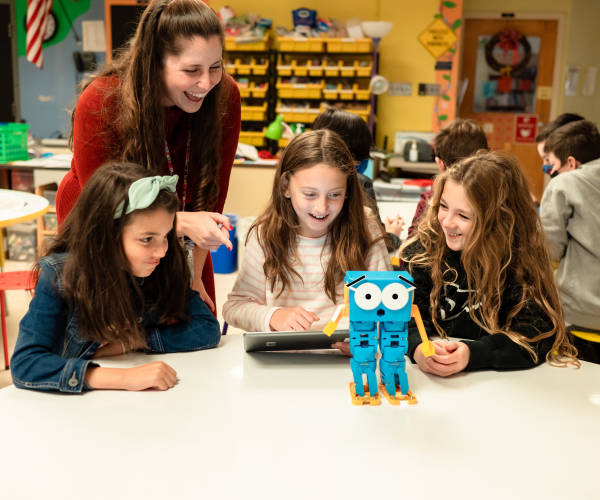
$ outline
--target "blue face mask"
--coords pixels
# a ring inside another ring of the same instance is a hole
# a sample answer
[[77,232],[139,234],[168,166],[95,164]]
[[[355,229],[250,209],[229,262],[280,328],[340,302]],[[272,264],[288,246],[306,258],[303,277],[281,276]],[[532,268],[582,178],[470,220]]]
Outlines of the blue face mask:
[[543,164],[542,166],[544,173],[550,175],[551,172],[553,167],[554,166],[550,165]]
[[365,172],[369,165],[370,164],[368,163],[373,161],[370,159],[364,159],[366,160],[362,160],[360,164],[356,167],[358,173],[363,174]]

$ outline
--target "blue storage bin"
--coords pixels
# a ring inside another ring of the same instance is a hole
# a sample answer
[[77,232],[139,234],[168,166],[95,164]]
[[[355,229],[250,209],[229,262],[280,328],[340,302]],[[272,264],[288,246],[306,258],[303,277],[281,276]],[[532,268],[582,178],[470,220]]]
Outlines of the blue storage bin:
[[238,217],[237,215],[223,214],[230,218],[232,228],[229,232],[229,238],[233,246],[231,252],[225,245],[221,245],[217,250],[211,250],[211,256],[214,272],[220,274],[228,274],[237,271],[238,253],[238,241],[236,228]]

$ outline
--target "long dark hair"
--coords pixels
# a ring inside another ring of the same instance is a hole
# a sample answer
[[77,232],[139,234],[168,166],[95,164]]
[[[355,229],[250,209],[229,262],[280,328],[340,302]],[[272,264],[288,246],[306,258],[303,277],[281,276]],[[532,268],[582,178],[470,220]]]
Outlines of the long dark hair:
[[[331,247],[331,255],[325,271],[324,286],[327,297],[336,304],[336,285],[341,282],[347,270],[366,270],[366,258],[372,246],[380,240],[385,239],[385,235],[375,220],[371,225],[365,211],[365,204],[369,205],[368,201],[364,199],[352,157],[344,142],[336,133],[325,129],[305,133],[293,139],[283,153],[276,170],[271,198],[267,207],[250,228],[246,241],[247,244],[252,231],[256,231],[257,239],[265,254],[264,272],[273,292],[277,283],[281,282],[282,287],[279,296],[289,286],[293,276],[303,279],[294,269],[293,262],[299,260],[296,250],[297,229],[300,224],[291,200],[284,195],[291,176],[297,171],[319,164],[325,164],[339,169],[347,178],[346,198],[342,210],[328,228],[327,242]],[[377,228],[376,233],[381,232],[374,239],[371,235],[370,227]]]
[[[180,206],[176,194],[166,190],[161,190],[155,201],[146,209],[136,210],[115,220],[114,213],[121,201],[125,202],[123,213],[127,210],[129,188],[133,182],[151,175],[146,168],[134,164],[114,163],[98,168],[86,184],[75,205],[61,226],[61,231],[44,254],[69,253],[62,275],[67,303],[78,309],[81,334],[86,339],[99,342],[122,342],[126,348],[145,344],[145,334],[137,320],[142,314],[145,304],[145,297],[131,271],[130,265],[123,248],[122,237],[124,227],[133,223],[138,214],[160,209],[175,214]],[[185,310],[187,286],[190,282],[190,272],[182,249],[178,242],[175,229],[176,215],[168,237],[168,250],[153,273],[144,279],[144,287],[148,289],[153,301],[152,309],[162,313],[158,323],[166,323],[174,319],[186,321],[190,319]],[[35,270],[39,272],[41,268],[38,260]]]
[[[94,86],[103,93],[104,104],[100,113],[104,128],[101,132],[108,153],[107,160],[134,163],[145,166],[155,174],[160,174],[165,161],[165,113],[162,101],[164,90],[161,73],[166,55],[178,55],[181,51],[181,41],[198,36],[206,40],[217,35],[221,43],[224,62],[225,58],[224,31],[219,19],[213,10],[200,0],[152,0],[141,16],[135,35],[118,53],[114,60],[106,65],[90,79],[83,81],[80,87],[80,94],[99,78],[110,78],[115,84],[98,84]],[[196,210],[212,210],[218,199],[218,171],[221,163],[222,119],[227,109],[231,79],[223,73],[222,79],[206,96],[199,111],[191,115],[192,137],[191,156],[193,165],[198,167],[197,174],[198,182],[194,205]],[[69,141],[73,144],[73,125]],[[75,120],[76,108],[72,116],[72,126]]]
[[[411,238],[402,245],[401,251],[419,241],[425,250],[410,257],[404,256],[411,272],[416,265],[430,270],[433,287],[430,297],[430,311],[438,311],[443,285],[456,279],[457,271],[447,265],[445,236],[438,218],[441,197],[447,180],[452,180],[462,186],[474,212],[472,230],[461,254],[461,262],[466,272],[469,291],[469,313],[473,321],[490,334],[503,333],[528,351],[537,363],[537,355],[530,344],[554,336],[553,345],[545,360],[554,365],[577,364],[577,350],[570,342],[566,331],[564,317],[553,273],[548,246],[538,213],[531,199],[528,184],[518,159],[512,154],[500,151],[490,152],[483,150],[461,160],[436,177],[433,197],[424,218]],[[518,314],[533,301],[551,320],[553,327],[549,332],[540,332],[532,340],[510,329]],[[500,314],[504,292],[512,282],[522,287],[520,302],[509,313],[505,323],[501,324]],[[447,336],[433,313],[433,323],[440,336]]]

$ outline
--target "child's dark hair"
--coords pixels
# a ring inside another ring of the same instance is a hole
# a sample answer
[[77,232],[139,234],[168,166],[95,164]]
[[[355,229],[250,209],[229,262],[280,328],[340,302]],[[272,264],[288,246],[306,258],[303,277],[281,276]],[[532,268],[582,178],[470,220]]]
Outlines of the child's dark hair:
[[[122,236],[124,227],[133,223],[138,215],[161,209],[171,214],[177,213],[179,201],[175,193],[165,190],[160,191],[155,201],[147,209],[136,210],[117,219],[113,218],[118,206],[124,200],[123,214],[127,209],[129,200],[128,191],[133,182],[152,175],[147,169],[139,165],[123,163],[111,163],[98,168],[86,184],[73,208],[61,226],[57,238],[51,242],[44,256],[61,253],[70,254],[63,268],[62,278],[67,302],[78,309],[82,336],[90,341],[122,343],[127,350],[134,345],[145,345],[145,333],[138,321],[144,310],[145,296],[132,272],[123,247]],[[185,310],[187,288],[190,282],[190,274],[185,256],[177,238],[175,229],[176,221],[175,216],[172,229],[168,234],[168,250],[152,274],[144,279],[144,287],[153,299],[152,310],[156,310],[160,316],[159,323],[166,323],[174,319],[186,321],[190,319]],[[38,260],[35,271],[41,271],[41,266]]]
[[593,122],[586,120],[581,120],[572,122],[559,128],[549,136],[544,145],[544,152],[548,153],[552,152],[562,165],[566,165],[568,157],[573,156],[577,162],[585,163],[600,158],[600,134],[597,127]]
[[[324,285],[326,296],[336,304],[336,285],[342,281],[347,270],[366,270],[366,259],[372,246],[381,239],[385,241],[386,236],[382,229],[380,234],[373,237],[370,230],[371,224],[365,210],[365,201],[357,176],[356,168],[346,145],[336,133],[326,129],[303,133],[293,139],[282,154],[275,174],[272,195],[267,207],[252,225],[248,233],[246,244],[254,230],[265,257],[263,270],[273,292],[277,283],[281,283],[280,296],[291,283],[293,276],[303,279],[294,269],[293,264],[298,258],[296,247],[297,230],[300,223],[291,201],[285,194],[291,177],[299,170],[312,167],[318,164],[325,164],[338,169],[347,177],[346,196],[342,210],[329,226],[327,241],[331,246],[331,255],[324,273]],[[375,221],[373,226],[379,228],[379,224]]]
[[330,108],[318,115],[312,126],[312,130],[327,129],[332,131],[338,134],[346,144],[355,162],[359,162],[370,158],[370,151],[372,144],[372,139],[370,131],[365,121],[358,115],[346,111]]
[[565,113],[560,115],[554,120],[542,127],[539,132],[535,139],[535,142],[538,143],[545,141],[552,133],[560,127],[573,122],[583,120],[585,119],[581,116],[573,113]]
[[457,118],[445,126],[439,131],[434,140],[434,154],[443,161],[445,169],[449,167],[456,162],[471,155],[480,150],[488,148],[487,138],[481,126],[474,120]]

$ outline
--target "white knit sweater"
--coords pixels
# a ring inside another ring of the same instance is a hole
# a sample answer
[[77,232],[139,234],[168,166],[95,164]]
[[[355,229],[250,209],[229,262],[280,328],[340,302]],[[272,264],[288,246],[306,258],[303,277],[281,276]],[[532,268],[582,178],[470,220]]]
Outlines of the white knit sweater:
[[[299,306],[319,317],[319,321],[312,324],[311,330],[321,330],[331,319],[337,306],[326,296],[324,286],[324,271],[331,254],[329,245],[325,248],[326,236],[315,238],[298,237],[296,249],[300,260],[293,267],[303,279],[293,276],[289,287],[281,296],[277,296],[282,287],[279,282],[272,293],[263,271],[264,254],[254,231],[246,247],[243,262],[233,289],[223,307],[223,315],[228,324],[246,331],[270,331],[270,319],[277,309]],[[392,271],[389,255],[383,241],[379,241],[371,249],[366,260],[366,271]],[[336,288],[339,305],[343,300],[343,282],[339,282]],[[338,328],[348,328],[348,318],[343,318]],[[372,234],[377,237],[380,233],[378,227],[372,226]]]

